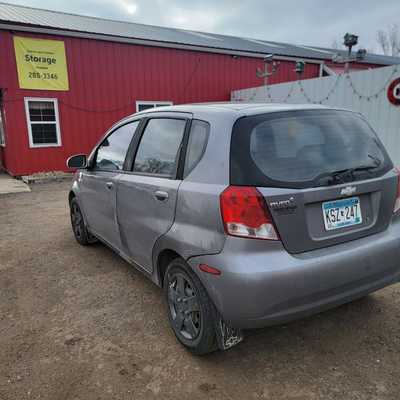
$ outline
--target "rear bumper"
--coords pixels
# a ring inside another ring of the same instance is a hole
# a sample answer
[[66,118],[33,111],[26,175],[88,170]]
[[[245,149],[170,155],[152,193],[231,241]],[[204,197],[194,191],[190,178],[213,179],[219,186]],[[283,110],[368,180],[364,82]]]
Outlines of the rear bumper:
[[[363,296],[400,280],[400,217],[383,232],[342,244],[300,254],[292,255],[285,250],[280,242],[270,242],[228,237],[222,253],[191,258],[188,262],[201,279],[222,317],[234,327],[246,329],[266,326],[285,322],[323,311]],[[222,270],[220,277],[201,272],[197,267],[202,262]]]

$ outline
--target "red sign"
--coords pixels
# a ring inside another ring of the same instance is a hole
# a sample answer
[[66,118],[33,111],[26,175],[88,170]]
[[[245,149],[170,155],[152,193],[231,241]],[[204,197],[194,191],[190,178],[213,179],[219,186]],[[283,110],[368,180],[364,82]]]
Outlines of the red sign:
[[389,86],[387,94],[389,100],[393,105],[400,106],[400,78],[396,78]]

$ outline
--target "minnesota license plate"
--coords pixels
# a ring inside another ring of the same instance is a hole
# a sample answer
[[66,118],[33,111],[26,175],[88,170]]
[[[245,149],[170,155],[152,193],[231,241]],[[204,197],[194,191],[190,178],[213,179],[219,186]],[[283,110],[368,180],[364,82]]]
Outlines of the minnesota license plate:
[[333,230],[350,226],[360,224],[362,223],[362,218],[360,205],[360,201],[358,197],[352,197],[352,198],[330,201],[322,203],[322,209],[325,227],[326,230]]

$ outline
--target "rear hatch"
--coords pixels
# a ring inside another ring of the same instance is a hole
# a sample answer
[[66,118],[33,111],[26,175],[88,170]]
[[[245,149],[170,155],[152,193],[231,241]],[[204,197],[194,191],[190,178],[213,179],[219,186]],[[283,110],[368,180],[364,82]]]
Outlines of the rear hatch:
[[383,146],[371,128],[361,116],[352,112],[323,109],[278,112],[241,118],[236,123],[233,130],[231,146],[231,184],[241,186],[255,186],[264,197],[284,246],[290,253],[299,253],[352,240],[379,232],[386,229],[391,219],[397,186],[397,177],[393,170],[393,166]]

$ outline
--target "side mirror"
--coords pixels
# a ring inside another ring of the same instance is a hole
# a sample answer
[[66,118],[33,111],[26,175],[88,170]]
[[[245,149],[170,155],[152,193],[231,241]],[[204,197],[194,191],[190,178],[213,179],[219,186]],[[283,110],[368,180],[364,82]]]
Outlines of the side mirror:
[[73,169],[80,168],[86,168],[87,166],[87,158],[85,154],[79,154],[69,157],[67,160],[67,166],[70,168],[75,168]]

